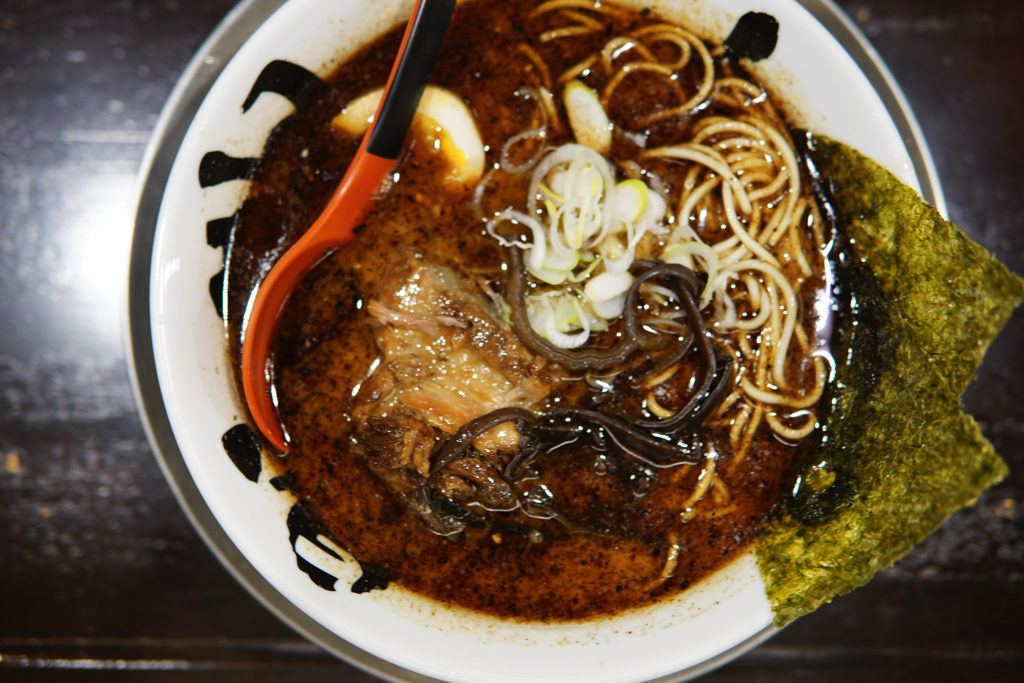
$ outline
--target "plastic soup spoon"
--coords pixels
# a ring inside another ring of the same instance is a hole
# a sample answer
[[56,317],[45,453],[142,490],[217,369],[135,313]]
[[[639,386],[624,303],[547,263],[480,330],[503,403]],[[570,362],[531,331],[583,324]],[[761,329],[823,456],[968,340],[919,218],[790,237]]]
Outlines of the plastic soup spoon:
[[322,213],[303,235],[275,264],[251,297],[243,320],[242,347],[242,379],[246,403],[258,428],[268,441],[283,451],[287,451],[287,439],[279,417],[274,396],[269,350],[273,331],[285,301],[307,272],[328,253],[347,244],[353,239],[354,231],[372,206],[373,196],[393,167],[441,47],[456,0],[417,0],[375,116],[351,164]]

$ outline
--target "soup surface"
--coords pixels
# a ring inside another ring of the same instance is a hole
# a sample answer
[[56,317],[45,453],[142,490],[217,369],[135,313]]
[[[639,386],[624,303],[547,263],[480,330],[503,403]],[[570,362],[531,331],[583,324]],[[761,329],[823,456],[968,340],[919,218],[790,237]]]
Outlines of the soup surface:
[[[459,5],[431,83],[463,102],[478,131],[485,163],[475,174],[453,135],[428,116],[417,117],[393,176],[353,243],[322,261],[290,299],[274,338],[275,390],[292,449],[277,462],[284,481],[332,539],[380,577],[446,603],[509,618],[577,619],[639,606],[686,588],[735,556],[776,501],[794,449],[817,425],[816,405],[828,373],[824,353],[829,295],[827,235],[778,108],[732,52],[648,13],[588,2],[473,1]],[[358,148],[359,136],[338,123],[337,114],[384,83],[402,33],[396,29],[361,51],[333,75],[323,96],[283,122],[270,138],[237,225],[229,264],[227,317],[236,358],[242,313],[256,283],[314,219]],[[536,257],[544,239],[550,257],[558,246],[577,260],[560,270]],[[576,365],[570,358],[607,355],[630,337],[642,340],[611,360]],[[602,275],[626,285],[602,298],[587,284]],[[568,225],[594,215],[594,234],[565,237]],[[531,220],[563,231],[545,238],[531,229]],[[595,109],[608,118],[586,127]],[[613,181],[599,182],[604,162]]]

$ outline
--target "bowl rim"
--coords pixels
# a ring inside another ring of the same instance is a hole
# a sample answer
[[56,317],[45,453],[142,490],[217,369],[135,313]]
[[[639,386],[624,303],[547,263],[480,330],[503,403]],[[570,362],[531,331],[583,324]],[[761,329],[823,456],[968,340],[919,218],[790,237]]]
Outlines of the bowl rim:
[[[139,169],[135,194],[137,198],[122,325],[128,374],[141,423],[158,466],[194,529],[221,563],[248,592],[287,625],[328,652],[369,673],[391,681],[438,681],[376,656],[344,640],[293,604],[249,562],[219,523],[195,483],[173,433],[159,385],[150,324],[150,272],[159,211],[177,152],[197,111],[224,68],[249,37],[288,0],[244,0],[233,8],[200,46],[171,91],[155,125]],[[877,93],[901,136],[923,197],[944,215],[948,214],[938,174],[921,128],[903,92],[874,48],[849,17],[831,0],[792,0],[813,16],[851,57]],[[738,644],[695,666],[654,680],[661,682],[685,680],[702,675],[747,652],[780,630],[771,624]]]

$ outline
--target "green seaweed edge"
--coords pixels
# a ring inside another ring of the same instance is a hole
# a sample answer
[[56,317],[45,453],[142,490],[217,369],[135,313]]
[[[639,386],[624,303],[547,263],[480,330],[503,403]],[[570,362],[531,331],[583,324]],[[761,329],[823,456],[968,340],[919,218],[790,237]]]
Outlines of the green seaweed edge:
[[850,309],[837,325],[832,350],[840,368],[825,401],[832,407],[816,440],[797,457],[784,502],[758,533],[754,546],[776,625],[781,626],[860,586],[908,552],[951,515],[1009,472],[972,418],[963,413],[960,396],[980,364],[986,350],[1024,296],[1024,282],[884,168],[852,148],[823,136],[807,135],[809,158],[826,183],[838,229],[848,242],[848,258],[838,266]]

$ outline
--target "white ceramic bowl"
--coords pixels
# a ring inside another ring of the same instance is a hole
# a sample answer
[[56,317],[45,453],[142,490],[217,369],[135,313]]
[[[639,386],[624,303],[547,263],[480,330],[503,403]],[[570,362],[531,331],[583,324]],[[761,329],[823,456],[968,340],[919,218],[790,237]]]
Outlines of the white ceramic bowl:
[[[397,588],[356,595],[347,589],[359,575],[356,562],[337,562],[310,544],[300,544],[301,554],[339,579],[335,592],[317,587],[297,565],[284,521],[292,501],[269,485],[266,466],[255,482],[244,476],[221,447],[222,434],[246,418],[228,366],[223,325],[210,300],[209,281],[223,268],[223,251],[207,243],[207,222],[230,215],[239,207],[248,181],[236,180],[202,188],[197,173],[205,153],[217,150],[239,158],[259,156],[271,127],[293,110],[287,98],[266,92],[244,114],[241,105],[261,70],[272,60],[288,60],[324,76],[362,44],[404,21],[413,0],[355,0],[331,4],[316,0],[242,2],[206,43],[186,71],[160,119],[144,167],[130,273],[128,334],[138,400],[157,459],[199,532],[238,579],[280,617],[325,648],[382,677],[406,680],[487,681],[613,681],[676,680],[704,673],[769,636],[774,630],[763,586],[751,552],[672,600],[614,617],[561,625],[511,623],[447,609]],[[925,143],[901,94],[865,41],[833,5],[823,0],[657,0],[654,9],[721,41],[746,10],[770,11],[780,22],[779,44],[772,56],[755,67],[759,77],[798,112],[798,124],[851,143],[884,164],[943,210],[942,197]]]

